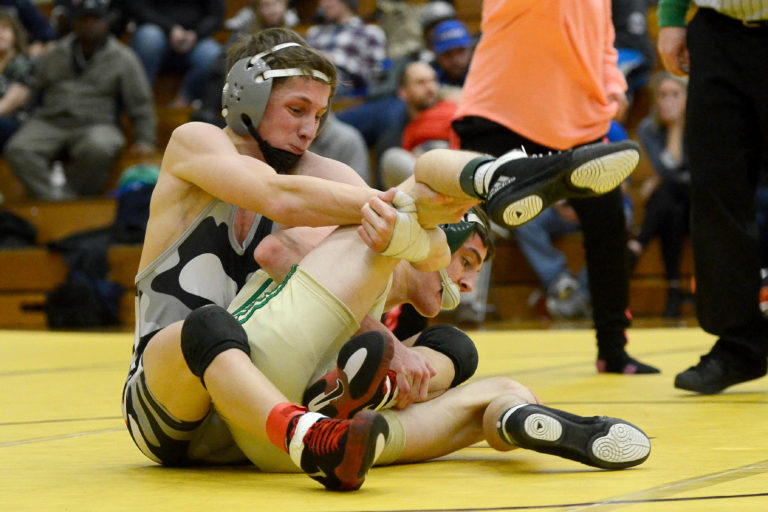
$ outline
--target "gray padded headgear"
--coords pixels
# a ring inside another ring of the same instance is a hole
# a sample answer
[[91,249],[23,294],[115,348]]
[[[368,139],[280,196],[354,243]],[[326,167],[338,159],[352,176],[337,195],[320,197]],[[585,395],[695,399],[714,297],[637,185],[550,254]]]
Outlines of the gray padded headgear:
[[296,76],[310,76],[330,84],[328,76],[317,70],[307,71],[299,68],[295,68],[271,70],[262,57],[285,48],[302,45],[294,42],[290,42],[277,45],[265,52],[238,60],[229,71],[222,93],[222,115],[225,119],[228,126],[237,134],[244,135],[250,133],[243,117],[247,117],[254,128],[258,126],[262,119],[271,91],[273,78]]

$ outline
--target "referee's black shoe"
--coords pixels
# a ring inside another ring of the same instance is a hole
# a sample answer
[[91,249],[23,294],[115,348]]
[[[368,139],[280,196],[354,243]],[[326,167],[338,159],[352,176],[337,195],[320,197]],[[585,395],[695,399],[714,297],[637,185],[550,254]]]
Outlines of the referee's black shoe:
[[716,394],[733,385],[756,379],[766,375],[767,371],[766,359],[749,357],[728,351],[716,345],[710,352],[700,358],[700,362],[677,375],[674,382],[676,388],[703,394]]

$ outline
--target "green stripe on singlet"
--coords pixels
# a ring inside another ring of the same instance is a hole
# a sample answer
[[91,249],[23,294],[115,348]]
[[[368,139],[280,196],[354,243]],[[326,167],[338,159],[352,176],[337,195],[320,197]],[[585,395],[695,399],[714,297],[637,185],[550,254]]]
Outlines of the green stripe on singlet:
[[276,289],[262,296],[261,295],[273,282],[272,278],[267,279],[249,299],[232,313],[235,318],[239,323],[244,324],[255,312],[266,304],[269,300],[280,292],[297,269],[297,265],[293,265],[289,273]]

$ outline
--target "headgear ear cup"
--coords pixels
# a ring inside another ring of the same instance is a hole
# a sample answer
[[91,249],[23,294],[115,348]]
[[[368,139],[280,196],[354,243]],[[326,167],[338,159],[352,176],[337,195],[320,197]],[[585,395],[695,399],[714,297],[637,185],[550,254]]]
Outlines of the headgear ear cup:
[[229,70],[225,84],[222,91],[222,114],[228,126],[237,134],[244,135],[249,133],[249,124],[255,129],[261,121],[271,93],[273,78],[295,76],[310,76],[325,82],[330,83],[328,76],[317,70],[308,71],[297,68],[271,70],[262,57],[288,47],[302,46],[294,41],[277,45],[268,51],[238,60]]
[[222,114],[228,126],[236,133],[240,135],[245,135],[249,133],[247,126],[242,117],[247,116],[253,125],[258,126],[263,116],[272,88],[272,80],[263,80],[263,73],[270,69],[264,61],[259,59],[252,63],[252,57],[247,57],[237,61],[229,71],[222,93]]

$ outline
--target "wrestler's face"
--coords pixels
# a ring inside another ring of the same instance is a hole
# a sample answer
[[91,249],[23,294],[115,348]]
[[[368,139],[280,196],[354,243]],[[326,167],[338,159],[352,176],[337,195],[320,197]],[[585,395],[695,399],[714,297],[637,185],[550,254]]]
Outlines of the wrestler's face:
[[321,82],[308,77],[292,77],[279,86],[273,88],[261,122],[258,128],[259,135],[274,147],[297,154],[302,154],[307,150],[317,134],[320,120],[327,110],[331,90],[330,86]]
[[[446,270],[449,277],[454,283],[458,285],[461,292],[469,292],[473,290],[476,279],[488,251],[477,233],[473,233],[470,237],[452,256],[451,261]],[[412,298],[412,304],[419,313],[427,317],[435,317],[440,311],[441,307],[442,291],[441,281],[438,272],[424,273],[416,272],[416,291]]]

